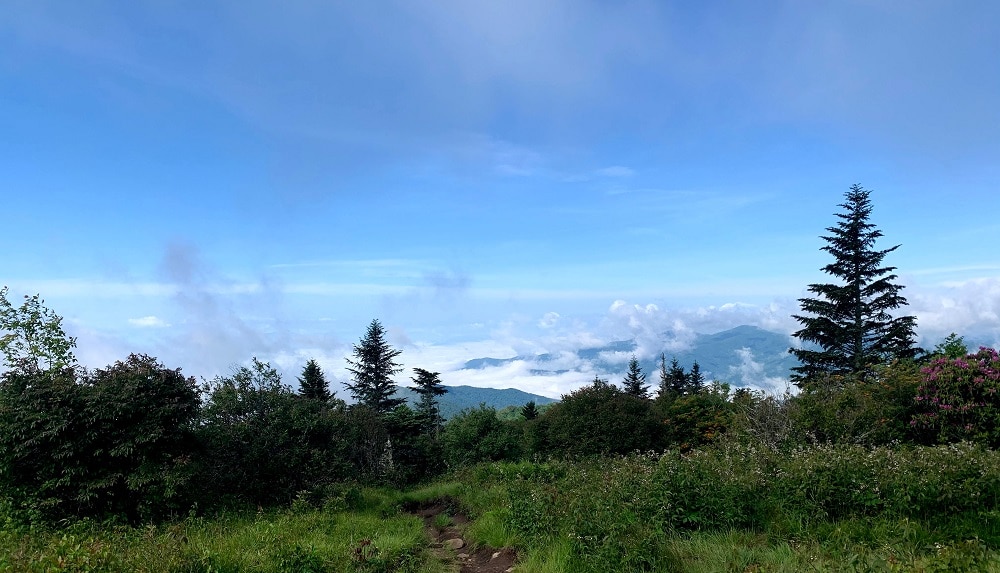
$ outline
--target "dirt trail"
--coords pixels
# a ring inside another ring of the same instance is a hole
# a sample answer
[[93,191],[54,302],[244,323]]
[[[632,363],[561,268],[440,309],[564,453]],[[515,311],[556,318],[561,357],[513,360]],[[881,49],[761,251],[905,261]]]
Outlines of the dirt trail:
[[411,509],[413,513],[423,519],[426,528],[433,541],[431,547],[441,558],[458,564],[460,573],[511,573],[516,559],[516,554],[511,548],[497,549],[485,546],[480,546],[474,550],[468,546],[463,536],[464,527],[470,522],[467,517],[455,511],[454,506],[446,502],[439,502]]

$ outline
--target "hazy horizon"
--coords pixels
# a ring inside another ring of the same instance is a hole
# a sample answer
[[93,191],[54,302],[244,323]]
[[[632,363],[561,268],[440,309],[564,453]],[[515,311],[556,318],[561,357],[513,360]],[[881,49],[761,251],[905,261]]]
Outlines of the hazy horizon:
[[909,6],[867,2],[674,4],[650,1],[446,2],[298,3],[277,9],[258,3],[218,2],[201,11],[165,4],[13,2],[0,19],[0,195],[5,210],[0,277],[15,304],[23,294],[39,293],[79,339],[78,358],[96,368],[137,351],[207,379],[255,356],[280,366],[290,384],[308,358],[317,358],[333,379],[344,379],[344,357],[374,317],[384,323],[406,366],[438,370],[448,385],[500,385],[553,397],[593,378],[583,362],[572,375],[534,377],[530,363],[483,373],[457,370],[467,359],[566,352],[634,337],[642,353],[689,344],[693,332],[716,332],[746,323],[788,335],[807,284],[829,280],[819,269],[830,260],[821,241],[851,183],[872,189],[873,223],[885,233],[880,248],[902,245],[885,260],[896,268],[924,347],[953,332],[993,344],[1000,342],[1000,222],[1000,131],[999,4],[930,2]]

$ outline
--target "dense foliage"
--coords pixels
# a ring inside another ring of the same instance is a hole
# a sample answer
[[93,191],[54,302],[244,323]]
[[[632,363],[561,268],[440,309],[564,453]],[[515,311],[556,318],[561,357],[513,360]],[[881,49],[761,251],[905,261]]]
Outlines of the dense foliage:
[[132,355],[125,361],[89,374],[70,368],[42,371],[7,371],[0,382],[0,492],[5,492],[16,511],[30,517],[53,519],[68,515],[87,516],[121,515],[129,519],[157,517],[184,507],[182,494],[190,480],[195,451],[194,426],[198,410],[198,393],[193,379],[183,377],[178,370],[167,369],[151,357]]
[[[580,572],[676,571],[683,570],[684,555],[676,551],[674,541],[699,533],[746,531],[784,545],[785,558],[808,539],[830,540],[830,545],[800,563],[786,563],[782,570],[829,570],[814,561],[833,552],[853,551],[838,556],[843,561],[862,559],[870,565],[848,570],[925,571],[986,571],[986,548],[1000,546],[1000,453],[967,443],[945,447],[876,448],[854,445],[822,445],[779,451],[739,441],[727,441],[719,445],[685,455],[675,452],[588,461],[490,464],[462,474],[473,508],[489,521],[507,525],[507,540],[525,547],[528,552],[544,552],[566,544],[562,570]],[[778,570],[754,565],[756,557],[734,569],[732,563],[716,570]]]
[[60,370],[74,365],[76,360],[71,349],[75,346],[75,339],[66,335],[62,327],[62,318],[44,306],[44,302],[39,295],[25,296],[23,305],[15,308],[7,298],[8,287],[4,286],[0,290],[0,351],[8,368],[29,372],[35,372],[41,370]]
[[199,481],[203,485],[197,497],[204,504],[241,502],[251,504],[287,503],[300,491],[321,487],[349,477],[351,473],[347,463],[348,444],[343,437],[346,423],[342,405],[333,405],[298,395],[285,385],[273,367],[254,358],[250,366],[239,366],[232,375],[217,377],[203,387],[205,400],[198,432],[201,450]]
[[914,428],[930,442],[948,443],[965,440],[986,444],[994,448],[1000,446],[1000,370],[1000,357],[994,348],[981,348],[976,354],[950,358],[946,355],[935,359],[921,371],[924,376],[915,398],[917,412],[911,421]]

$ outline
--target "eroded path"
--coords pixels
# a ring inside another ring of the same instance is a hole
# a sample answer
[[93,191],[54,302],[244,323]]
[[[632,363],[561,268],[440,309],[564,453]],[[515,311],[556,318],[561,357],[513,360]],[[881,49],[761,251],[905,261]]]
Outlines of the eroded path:
[[509,573],[513,571],[517,554],[510,548],[497,549],[485,546],[481,546],[472,551],[463,536],[463,532],[469,521],[467,517],[455,511],[455,505],[445,502],[436,502],[412,509],[413,513],[423,519],[428,534],[433,541],[431,547],[443,559],[457,564],[461,573]]

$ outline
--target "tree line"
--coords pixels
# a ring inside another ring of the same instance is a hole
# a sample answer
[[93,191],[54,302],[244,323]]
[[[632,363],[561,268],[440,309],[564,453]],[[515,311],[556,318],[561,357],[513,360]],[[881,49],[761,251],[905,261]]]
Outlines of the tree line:
[[639,451],[689,450],[727,439],[739,439],[774,448],[792,448],[811,443],[928,444],[968,440],[1000,446],[1000,358],[992,348],[969,353],[961,336],[953,335],[927,353],[914,344],[915,318],[897,315],[906,302],[884,257],[897,248],[875,249],[881,234],[870,222],[870,192],[853,185],[825,240],[834,261],[823,268],[838,282],[808,285],[815,297],[801,299],[799,347],[791,350],[801,362],[792,375],[799,392],[771,395],[706,379],[696,362],[687,370],[661,353],[655,392],[634,355],[629,361],[621,387],[599,377],[544,410],[529,402],[511,417],[481,405],[444,422],[437,401],[447,390],[438,373],[415,367],[411,381],[419,397],[413,408],[396,395],[400,351],[388,344],[383,326],[374,319],[347,359],[351,405],[332,394],[323,371],[314,359],[304,365],[295,391],[270,364],[256,359],[228,374],[200,383],[150,356],[134,354],[105,368],[86,370],[75,363],[73,339],[65,335],[59,317],[35,294],[16,307],[7,300],[7,288],[0,290],[0,347],[7,369],[0,377],[0,511],[27,521],[50,522],[69,517],[119,518],[130,522],[165,519],[186,513],[320,501],[341,495],[345,482],[407,484],[429,479],[456,467],[483,462],[557,456],[615,455]]

